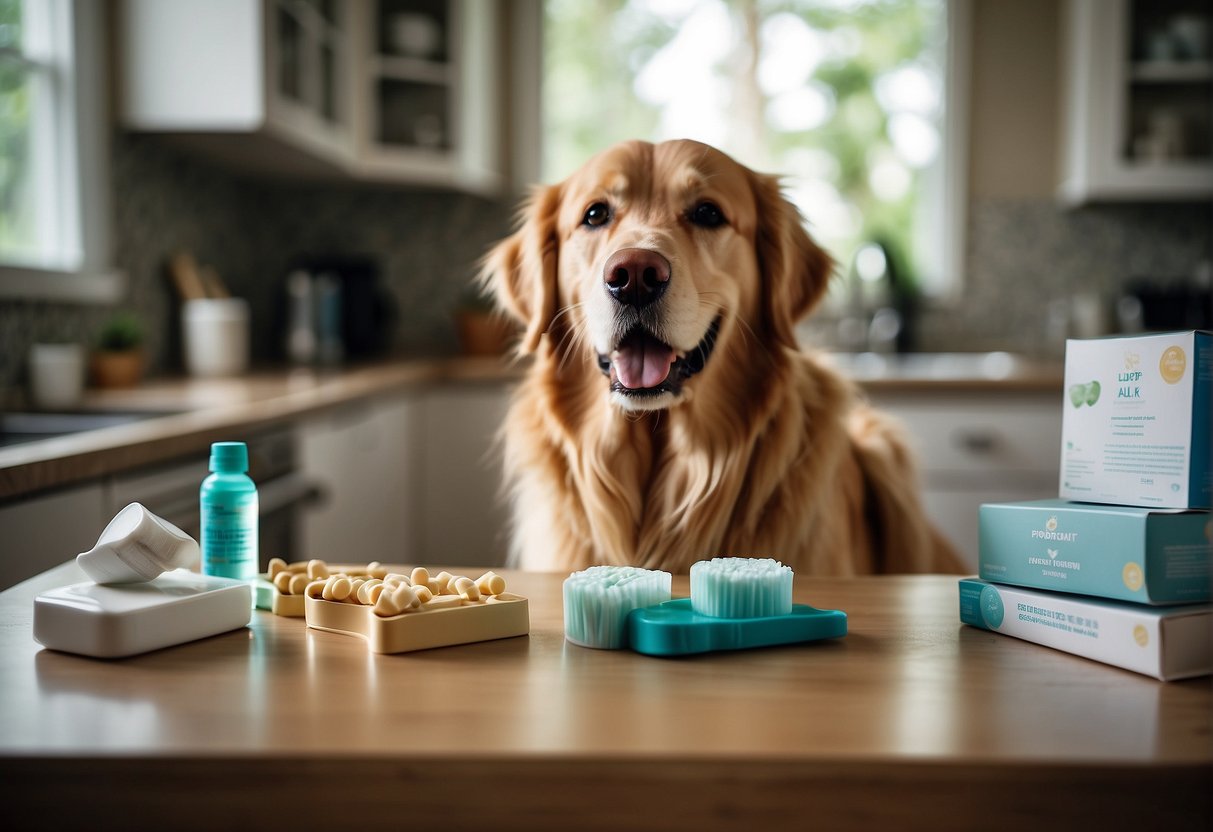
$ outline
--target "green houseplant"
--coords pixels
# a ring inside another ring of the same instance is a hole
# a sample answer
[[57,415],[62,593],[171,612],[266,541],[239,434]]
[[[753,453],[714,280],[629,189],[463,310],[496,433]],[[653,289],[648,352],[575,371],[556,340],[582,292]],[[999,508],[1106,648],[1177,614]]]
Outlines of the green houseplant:
[[134,314],[123,312],[115,315],[103,326],[98,335],[96,348],[90,358],[90,373],[94,384],[99,387],[108,388],[133,387],[141,380],[145,369],[144,332],[141,322]]

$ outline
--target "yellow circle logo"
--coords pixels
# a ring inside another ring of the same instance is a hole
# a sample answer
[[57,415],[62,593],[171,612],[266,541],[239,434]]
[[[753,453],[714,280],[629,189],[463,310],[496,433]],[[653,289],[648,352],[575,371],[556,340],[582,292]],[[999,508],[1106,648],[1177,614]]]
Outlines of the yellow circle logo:
[[1133,628],[1133,637],[1138,646],[1145,648],[1147,646],[1149,639],[1148,632],[1144,625],[1138,624]]
[[1056,516],[1050,517],[1046,523],[1046,530],[1051,532],[1056,530],[1058,526],[1058,522]]
[[1144,582],[1144,576],[1141,568],[1136,562],[1129,562],[1124,567],[1122,573],[1122,579],[1127,588],[1132,591],[1136,591],[1140,589]]
[[1184,376],[1186,369],[1186,355],[1180,346],[1170,346],[1163,352],[1159,364],[1160,373],[1164,381],[1170,384],[1178,383]]

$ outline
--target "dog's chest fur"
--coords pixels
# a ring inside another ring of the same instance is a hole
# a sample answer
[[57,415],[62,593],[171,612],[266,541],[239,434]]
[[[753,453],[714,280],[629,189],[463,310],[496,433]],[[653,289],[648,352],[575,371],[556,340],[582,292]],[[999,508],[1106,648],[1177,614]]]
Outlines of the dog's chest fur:
[[514,564],[532,570],[574,570],[597,564],[632,564],[684,573],[695,560],[721,555],[773,556],[819,574],[870,571],[870,565],[855,563],[849,552],[870,550],[869,541],[853,539],[867,524],[853,514],[863,509],[863,487],[842,417],[853,404],[851,387],[802,357],[791,357],[747,390],[723,389],[717,402],[689,401],[678,407],[640,417],[620,412],[606,400],[600,385],[551,383],[567,373],[533,373],[518,392],[507,426],[506,464],[514,501]]

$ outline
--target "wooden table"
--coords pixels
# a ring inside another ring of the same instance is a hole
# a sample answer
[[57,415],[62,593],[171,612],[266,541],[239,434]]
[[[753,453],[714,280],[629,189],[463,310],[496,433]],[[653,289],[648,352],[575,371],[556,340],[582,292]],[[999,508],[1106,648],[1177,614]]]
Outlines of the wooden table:
[[[797,601],[848,611],[851,632],[840,641],[674,660],[578,648],[562,641],[561,575],[506,573],[512,590],[531,598],[531,636],[404,655],[372,655],[360,639],[306,629],[303,621],[256,612],[250,628],[128,660],[104,662],[41,650],[31,637],[32,599],[39,591],[81,579],[75,565],[64,565],[0,595],[0,817],[54,820],[47,828],[297,828],[688,829],[1156,829],[1210,829],[1212,695],[1207,679],[1168,684],[958,624],[956,579],[934,576],[796,580]],[[675,594],[686,594],[686,578],[675,578]]]

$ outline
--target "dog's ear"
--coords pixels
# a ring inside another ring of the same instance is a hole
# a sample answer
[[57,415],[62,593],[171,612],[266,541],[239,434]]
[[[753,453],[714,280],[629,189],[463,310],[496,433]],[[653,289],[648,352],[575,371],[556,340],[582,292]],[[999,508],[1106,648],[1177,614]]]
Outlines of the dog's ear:
[[526,328],[518,349],[523,354],[533,353],[555,316],[557,309],[557,267],[559,250],[556,223],[561,197],[559,185],[535,188],[520,210],[517,231],[490,250],[481,262],[480,282],[495,298],[499,307],[521,323]]
[[795,349],[799,346],[794,332],[796,323],[816,305],[826,290],[834,265],[829,255],[815,243],[806,230],[799,210],[783,196],[778,177],[753,173],[753,188],[756,200],[758,217],[756,236],[758,262],[763,288],[763,318],[769,332],[776,342]]

